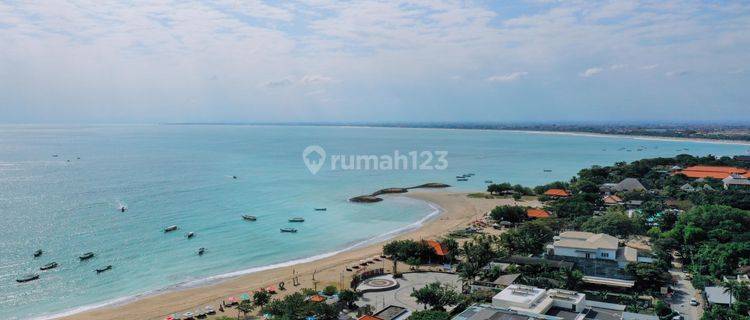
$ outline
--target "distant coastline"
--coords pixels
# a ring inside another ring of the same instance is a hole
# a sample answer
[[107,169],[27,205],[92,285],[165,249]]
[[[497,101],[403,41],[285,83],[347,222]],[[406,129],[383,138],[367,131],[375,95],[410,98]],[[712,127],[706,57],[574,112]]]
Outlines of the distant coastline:
[[[550,134],[597,137],[625,137],[643,140],[670,141],[685,141],[740,145],[750,145],[750,125],[739,125],[715,126],[697,125],[693,126],[687,125],[678,127],[671,125],[666,128],[656,125],[651,126],[647,125],[620,126],[616,127],[620,131],[611,131],[607,125],[565,126],[545,125],[518,125],[455,123],[436,123],[432,124],[422,123],[343,123],[333,122],[327,123],[302,122],[298,123],[165,123],[161,125],[192,125],[281,126],[326,127],[340,127],[426,129],[470,130],[517,132],[521,133]],[[707,131],[712,130],[719,132],[741,132],[740,134],[718,133],[711,134],[707,133],[701,136],[691,135],[680,135],[675,132],[690,131]],[[642,134],[647,130],[664,130],[673,134]],[[586,127],[590,130],[580,130]]]

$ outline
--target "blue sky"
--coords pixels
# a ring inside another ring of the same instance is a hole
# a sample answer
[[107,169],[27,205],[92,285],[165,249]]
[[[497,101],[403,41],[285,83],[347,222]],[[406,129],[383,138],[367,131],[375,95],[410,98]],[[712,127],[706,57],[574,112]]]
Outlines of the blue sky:
[[225,1],[206,2],[172,1],[107,2],[103,1],[0,1],[0,123],[242,122],[291,121],[577,121],[750,121],[750,2],[732,1],[432,1]]

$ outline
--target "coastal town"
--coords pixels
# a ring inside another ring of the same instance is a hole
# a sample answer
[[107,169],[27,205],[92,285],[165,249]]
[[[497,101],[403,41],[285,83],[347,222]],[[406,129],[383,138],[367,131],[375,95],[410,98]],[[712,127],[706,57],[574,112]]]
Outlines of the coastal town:
[[[196,296],[203,288],[150,297],[136,303],[153,307],[141,314],[135,313],[126,305],[74,315],[71,319],[96,319],[104,312],[157,319],[241,319],[474,320],[525,319],[569,320],[592,319],[617,320],[746,319],[750,318],[750,165],[745,157],[724,157],[679,155],[673,158],[658,158],[583,169],[573,179],[532,187],[502,183],[488,183],[485,192],[455,193],[443,190],[411,191],[407,188],[388,188],[374,193],[387,201],[392,194],[402,194],[438,204],[444,213],[424,227],[382,243],[335,257],[265,273],[246,275],[254,287],[239,289],[248,284],[247,279],[217,284],[227,294],[218,299],[207,293],[201,305],[173,304],[178,297]],[[449,185],[434,183],[421,186],[444,188]],[[176,306],[181,309],[164,310]]]

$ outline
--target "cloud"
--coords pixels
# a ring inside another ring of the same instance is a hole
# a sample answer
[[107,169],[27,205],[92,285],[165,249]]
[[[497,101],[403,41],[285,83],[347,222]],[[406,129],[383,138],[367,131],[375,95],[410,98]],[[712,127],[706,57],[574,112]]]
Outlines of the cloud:
[[304,76],[300,78],[299,83],[305,85],[312,85],[325,84],[335,82],[333,78],[321,75],[316,75],[313,74],[309,75],[304,75]]
[[726,73],[730,74],[742,74],[746,72],[747,71],[743,68],[736,68],[738,69],[731,70]]
[[277,80],[273,80],[262,83],[261,86],[267,88],[277,88],[288,87],[296,85],[303,86],[311,86],[327,84],[336,82],[333,78],[326,76],[315,74],[310,74],[299,77],[288,77],[281,79]]
[[674,71],[669,71],[665,73],[666,76],[671,77],[680,77],[688,75],[690,72],[687,70],[672,70]]
[[581,75],[579,76],[586,77],[590,77],[598,74],[602,72],[604,70],[601,68],[597,67],[594,67],[587,69],[579,74]]
[[270,88],[279,88],[291,86],[294,82],[290,79],[288,78],[284,78],[284,79],[268,81],[262,84],[263,87]]
[[510,82],[518,80],[528,75],[528,72],[522,71],[518,71],[516,72],[509,73],[507,74],[490,76],[486,80],[490,82]]
[[625,68],[628,65],[622,64],[614,64],[610,66],[610,69],[613,70],[617,70]]
[[655,69],[660,65],[656,64],[649,64],[651,65],[646,65],[639,67],[639,69],[644,70],[651,70]]

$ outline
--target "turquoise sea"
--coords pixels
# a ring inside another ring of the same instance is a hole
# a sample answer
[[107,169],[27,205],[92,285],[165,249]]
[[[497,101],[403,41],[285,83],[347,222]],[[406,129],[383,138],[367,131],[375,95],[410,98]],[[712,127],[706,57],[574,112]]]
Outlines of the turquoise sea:
[[[104,304],[129,300],[140,295],[197,285],[297,259],[312,258],[414,227],[437,209],[429,204],[398,196],[376,204],[351,204],[346,199],[384,187],[413,185],[429,182],[445,182],[456,186],[452,190],[483,190],[487,179],[517,183],[532,186],[570,177],[583,167],[658,156],[672,156],[680,153],[725,155],[746,154],[750,146],[712,143],[493,131],[336,127],[250,126],[213,125],[112,125],[104,126],[0,126],[0,302],[0,319],[47,318]],[[302,161],[302,151],[309,145],[321,145],[328,155],[388,155],[398,151],[447,151],[447,170],[333,171],[327,166],[313,176]],[[51,261],[59,262],[60,268],[40,273],[40,280],[17,284],[15,279]],[[288,217],[303,216],[308,221],[295,225],[297,234],[281,234],[278,229],[289,226]],[[469,182],[456,182],[454,176],[470,172],[477,174]],[[97,253],[93,259],[81,262],[76,258],[87,250]],[[113,270],[97,275],[94,269],[111,263]],[[241,221],[241,214],[257,215],[257,222]],[[164,234],[162,228],[178,224],[180,231]],[[46,251],[40,258],[31,257],[36,248]],[[208,252],[199,258],[195,251],[204,246]],[[183,235],[190,230],[197,236],[189,240]],[[122,204],[129,208],[124,214],[116,210]],[[325,212],[313,211],[314,207],[327,207]]]

